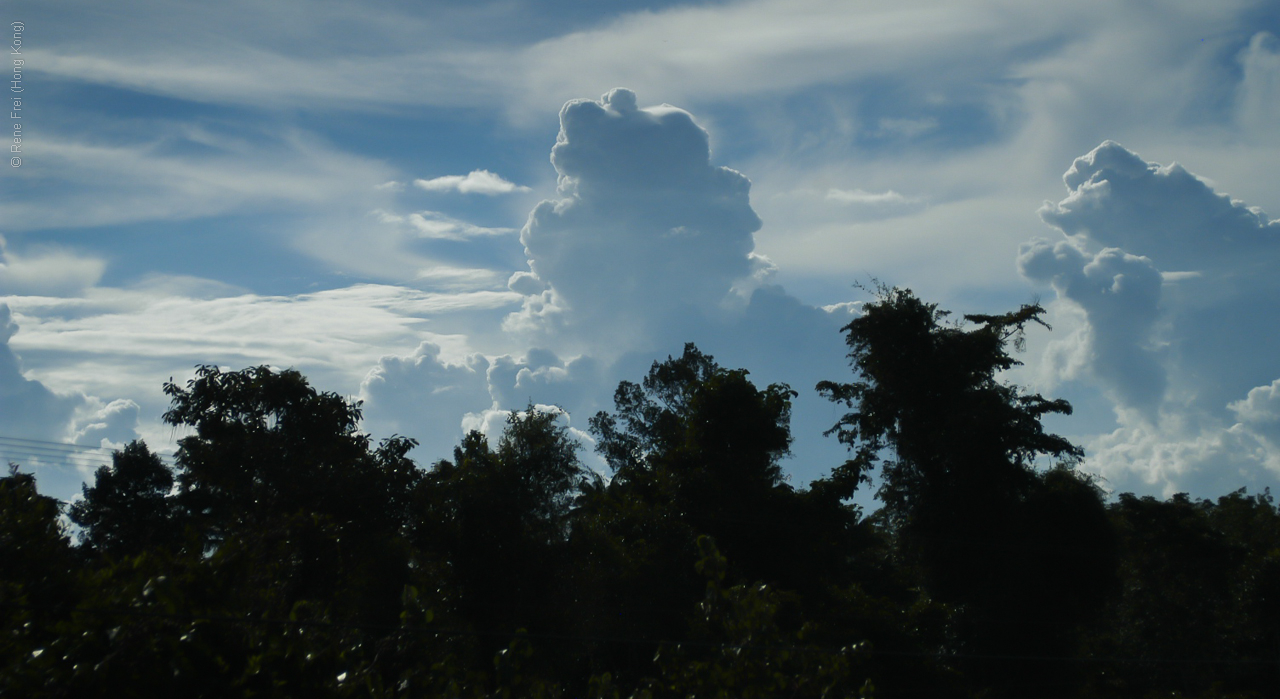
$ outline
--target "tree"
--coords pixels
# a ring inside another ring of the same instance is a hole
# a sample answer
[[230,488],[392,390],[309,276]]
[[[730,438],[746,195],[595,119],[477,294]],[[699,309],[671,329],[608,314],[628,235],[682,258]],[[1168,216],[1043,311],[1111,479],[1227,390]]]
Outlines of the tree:
[[57,640],[56,626],[76,604],[75,561],[69,540],[59,519],[60,509],[57,500],[37,493],[35,476],[18,472],[17,465],[9,464],[9,476],[0,478],[0,694],[7,696],[29,696],[40,684],[39,673],[31,668],[43,653],[46,646]]
[[163,389],[173,402],[163,418],[172,425],[193,427],[196,434],[179,440],[178,464],[179,499],[191,513],[204,518],[214,539],[225,525],[251,524],[258,519],[301,510],[323,513],[344,521],[379,520],[392,527],[406,515],[408,493],[418,473],[405,455],[415,442],[395,437],[373,449],[368,436],[359,432],[360,404],[331,393],[316,392],[296,370],[277,372],[263,366],[227,373],[214,366],[201,366],[185,389],[169,382]]
[[194,428],[195,434],[181,439],[176,457],[178,489],[176,497],[183,517],[195,527],[227,576],[241,581],[236,593],[259,598],[255,605],[287,614],[298,601],[310,600],[323,609],[340,605],[346,618],[391,621],[397,616],[399,592],[407,580],[409,559],[402,534],[408,520],[411,494],[421,474],[406,456],[414,441],[393,436],[374,449],[368,436],[359,432],[360,404],[331,393],[317,392],[297,370],[274,371],[264,366],[229,372],[203,365],[184,388],[168,382],[164,389],[173,402],[163,418],[172,425]]
[[[816,387],[823,395],[852,409],[829,431],[850,447],[853,457],[837,471],[845,483],[865,482],[878,466],[882,483],[878,493],[904,563],[917,569],[928,592],[957,608],[955,648],[973,657],[1020,656],[1017,667],[990,662],[970,669],[979,683],[1015,684],[1029,672],[1048,678],[1064,668],[1031,667],[1026,655],[1060,657],[1074,650],[1073,620],[1061,611],[1096,614],[1114,575],[1114,541],[1097,488],[1071,469],[1083,452],[1064,438],[1045,432],[1039,420],[1049,414],[1071,414],[1067,401],[1050,400],[1001,381],[999,373],[1018,364],[1005,350],[1010,343],[1018,349],[1028,324],[1044,324],[1040,305],[1028,305],[1005,315],[965,315],[968,325],[947,322],[947,313],[901,289],[879,287],[877,299],[843,329],[857,379],[852,383],[822,382]],[[1046,458],[1060,464],[1057,470],[1038,472],[1034,466]],[[1046,638],[1044,621],[1069,629]],[[1064,679],[1058,692],[1071,689]]]
[[784,384],[773,384],[760,391],[747,379],[747,370],[726,370],[689,342],[681,357],[654,364],[641,385],[623,380],[615,393],[616,417],[601,411],[590,422],[592,432],[599,440],[598,449],[618,477],[625,481],[664,471],[683,483],[705,477],[717,480],[721,486],[771,489],[782,485],[781,459],[790,452],[790,400],[797,394]]
[[1280,636],[1280,515],[1268,491],[1251,497],[1241,490],[1213,501],[1193,499],[1181,492],[1164,501],[1125,493],[1109,509],[1121,538],[1121,586],[1106,614],[1107,624],[1094,635],[1088,650],[1100,660],[1095,692],[1118,696],[1269,696],[1276,682],[1276,656]]
[[428,472],[418,491],[418,511],[414,521],[412,539],[418,548],[437,556],[458,590],[457,608],[464,619],[485,635],[491,646],[481,654],[488,657],[502,636],[523,628],[542,633],[564,632],[567,594],[563,581],[569,564],[566,557],[572,508],[580,492],[598,482],[598,476],[582,465],[577,455],[580,445],[559,420],[559,413],[530,407],[511,414],[495,450],[480,432],[471,431],[454,451],[453,461],[441,460]]
[[96,471],[94,485],[83,485],[84,499],[71,505],[68,518],[82,528],[81,547],[113,556],[133,555],[157,547],[169,547],[180,541],[180,532],[169,495],[174,483],[173,474],[158,456],[149,451],[144,442],[135,440],[112,454],[112,466],[102,466]]
[[[598,449],[615,473],[609,487],[615,495],[649,503],[655,514],[684,522],[694,534],[712,535],[749,578],[769,579],[787,566],[777,565],[779,555],[794,549],[786,510],[794,503],[794,490],[785,482],[780,462],[789,452],[791,399],[797,394],[783,383],[759,389],[748,379],[748,371],[724,369],[690,342],[680,357],[654,364],[641,384],[622,381],[615,393],[616,415],[600,412],[589,423]],[[692,540],[683,548],[692,552]]]
[[700,532],[713,535],[732,555],[743,559],[749,554],[734,542],[760,523],[760,506],[792,491],[783,478],[780,462],[790,451],[790,401],[796,394],[785,384],[772,384],[761,391],[750,382],[747,370],[726,370],[690,343],[679,358],[670,357],[663,363],[655,362],[641,385],[623,381],[615,393],[616,416],[601,412],[591,419],[589,428],[598,441],[597,448],[614,471],[613,488],[634,488],[636,495],[669,501],[675,514]]
[[843,328],[858,381],[846,384],[823,380],[816,389],[831,400],[853,408],[830,430],[855,453],[845,468],[864,483],[878,463],[884,483],[878,493],[896,525],[908,527],[936,506],[1015,497],[1026,492],[1034,481],[1031,467],[1042,454],[1070,462],[1082,456],[1080,449],[1061,437],[1044,433],[1039,419],[1049,413],[1071,414],[1068,402],[1047,399],[998,381],[998,373],[1019,364],[1004,349],[1011,340],[1018,346],[1027,323],[1041,323],[1042,308],[1035,304],[1001,316],[969,315],[965,319],[978,325],[970,329],[944,322],[948,313],[918,299],[909,290],[880,288],[878,300],[865,306],[863,314]]

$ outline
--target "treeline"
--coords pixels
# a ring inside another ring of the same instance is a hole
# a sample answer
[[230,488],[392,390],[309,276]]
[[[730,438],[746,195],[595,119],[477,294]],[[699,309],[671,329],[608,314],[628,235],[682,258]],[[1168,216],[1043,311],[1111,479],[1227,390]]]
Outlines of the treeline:
[[[1040,417],[1071,407],[1001,382],[997,375],[1017,362],[1007,353],[1043,312],[1038,306],[956,322],[905,290],[884,289],[846,329],[854,381],[821,383],[817,390],[849,408],[831,433],[850,447],[850,459],[804,489],[790,487],[779,466],[789,447],[790,387],[753,385],[745,371],[725,369],[692,346],[617,389],[614,412],[595,415],[589,428],[611,472],[606,479],[581,465],[578,443],[552,414],[531,408],[513,415],[495,445],[473,432],[445,459],[424,470],[406,457],[414,441],[398,437],[375,444],[359,431],[360,405],[313,388],[296,371],[200,369],[186,386],[168,384],[167,422],[186,431],[170,469],[140,441],[125,446],[65,514],[80,528],[73,545],[57,502],[36,492],[34,477],[13,466],[0,483],[0,696],[369,697],[1267,697],[1280,685],[1280,515],[1269,494],[1234,493],[1216,501],[1120,497],[1109,504],[1091,478],[1075,470],[1081,450],[1041,428]],[[881,509],[865,514],[849,501],[877,474]]]

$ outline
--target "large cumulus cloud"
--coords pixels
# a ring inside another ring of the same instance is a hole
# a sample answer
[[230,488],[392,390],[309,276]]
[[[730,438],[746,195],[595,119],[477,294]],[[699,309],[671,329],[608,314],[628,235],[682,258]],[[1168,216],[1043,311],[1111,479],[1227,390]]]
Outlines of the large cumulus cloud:
[[1040,213],[1043,220],[1069,236],[1076,236],[1106,247],[1113,247],[1148,257],[1163,271],[1193,271],[1239,274],[1239,266],[1256,269],[1262,261],[1258,255],[1275,255],[1280,224],[1269,220],[1264,213],[1220,193],[1177,163],[1164,166],[1148,162],[1119,144],[1108,140],[1087,154],[1076,159],[1063,178],[1070,194],[1057,204],[1047,203]]
[[9,342],[19,329],[7,304],[0,304],[0,435],[27,439],[52,440],[62,438],[77,408],[83,401],[81,397],[57,395],[40,382],[26,378],[23,374],[19,357],[9,346]]
[[523,312],[512,318],[508,327],[547,331],[558,324],[567,338],[590,339],[597,348],[599,339],[614,338],[628,347],[686,324],[688,316],[714,316],[746,295],[771,266],[765,259],[753,255],[753,234],[762,224],[749,203],[750,180],[736,171],[711,164],[708,135],[687,112],[667,105],[638,109],[634,92],[615,88],[599,101],[574,100],[561,109],[561,129],[550,158],[558,174],[560,199],[544,201],[533,210],[521,235],[532,271],[513,276],[509,287],[528,297]]
[[521,235],[531,270],[513,275],[509,287],[526,296],[522,310],[508,317],[506,326],[548,350],[528,353],[526,366],[513,371],[499,361],[490,372],[490,387],[504,408],[519,408],[529,399],[576,404],[579,425],[581,408],[611,407],[611,392],[619,379],[638,380],[654,360],[681,353],[684,342],[694,342],[725,366],[749,368],[756,383],[786,382],[799,391],[793,413],[796,436],[794,467],[809,478],[839,462],[843,455],[840,446],[820,435],[834,420],[832,408],[811,391],[817,380],[843,377],[848,371],[838,328],[850,318],[844,307],[826,311],[803,304],[771,281],[775,266],[755,251],[754,233],[763,225],[750,203],[750,181],[740,172],[713,164],[708,135],[688,112],[668,105],[640,108],[633,92],[617,88],[597,100],[574,100],[561,109],[561,128],[550,158],[558,176],[558,199],[543,201],[532,211]]
[[84,481],[90,479],[97,464],[84,454],[73,454],[53,443],[68,442],[85,445],[118,448],[137,437],[139,406],[131,400],[119,399],[108,402],[80,392],[55,392],[39,380],[28,378],[24,373],[21,361],[9,343],[19,329],[8,304],[0,302],[0,437],[8,438],[0,447],[0,458],[17,463],[26,470],[35,471],[42,491],[64,500],[75,495]]
[[412,356],[384,358],[365,382],[366,416],[378,431],[394,429],[423,439],[422,457],[428,460],[443,457],[464,428],[499,431],[506,416],[531,404],[557,407],[571,430],[582,430],[596,410],[609,409],[618,380],[640,380],[653,362],[679,353],[691,341],[726,367],[748,367],[756,383],[786,382],[801,392],[794,409],[798,476],[811,477],[843,460],[842,447],[820,435],[836,419],[832,407],[811,391],[817,380],[843,377],[848,371],[838,327],[850,317],[844,306],[827,311],[803,304],[769,281],[774,266],[755,252],[754,233],[763,225],[750,204],[750,181],[737,171],[713,164],[708,135],[688,112],[666,105],[641,109],[631,91],[617,88],[599,100],[571,100],[560,112],[561,128],[550,158],[558,177],[558,197],[535,206],[521,234],[529,269],[512,274],[508,287],[523,297],[522,307],[504,320],[506,347],[497,352],[446,360],[438,347],[426,343]]
[[1083,371],[1059,371],[1062,378],[1087,378],[1115,399],[1116,431],[1093,439],[1091,462],[1120,487],[1210,492],[1234,485],[1270,485],[1280,479],[1280,457],[1269,418],[1280,363],[1269,349],[1280,343],[1280,299],[1274,271],[1280,263],[1280,225],[1259,209],[1230,198],[1178,164],[1152,164],[1110,140],[1075,161],[1064,177],[1069,196],[1041,208],[1042,219],[1065,236],[1057,241],[1035,240],[1023,245],[1018,263],[1025,278],[1054,286],[1059,301],[1083,312],[1084,324],[1073,337],[1050,346],[1044,360]]
[[1094,255],[1068,242],[1051,243],[1042,239],[1023,246],[1019,260],[1020,272],[1033,280],[1052,283],[1060,297],[1079,305],[1088,317],[1085,342],[1078,350],[1089,353],[1089,368],[1125,406],[1135,408],[1150,416],[1163,398],[1166,380],[1159,351],[1154,347],[1153,328],[1156,320],[1162,282],[1161,275],[1148,258],[1131,255],[1117,248],[1107,248]]

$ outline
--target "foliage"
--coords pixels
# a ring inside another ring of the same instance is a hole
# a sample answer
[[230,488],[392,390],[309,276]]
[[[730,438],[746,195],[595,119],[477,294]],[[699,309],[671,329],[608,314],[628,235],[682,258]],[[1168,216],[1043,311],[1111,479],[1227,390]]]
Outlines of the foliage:
[[241,585],[228,593],[249,607],[285,615],[298,601],[310,600],[343,607],[339,620],[384,623],[395,618],[397,595],[410,576],[402,533],[407,522],[412,492],[422,475],[405,455],[415,442],[394,436],[375,448],[358,429],[360,406],[335,394],[317,392],[297,371],[256,367],[233,373],[204,365],[184,389],[170,382],[164,387],[172,402],[164,420],[196,432],[178,441],[176,503],[181,521],[192,527],[204,555],[216,551],[215,564],[234,572]]
[[59,507],[56,501],[37,492],[35,476],[19,472],[16,465],[10,464],[9,475],[0,479],[0,696],[20,696],[39,687],[38,679],[30,680],[22,670],[38,660],[44,649],[59,638],[54,625],[77,600],[75,584],[75,563],[68,538],[59,520]]
[[[877,299],[844,328],[857,380],[851,383],[821,382],[819,392],[851,408],[831,430],[854,454],[841,470],[846,483],[865,482],[878,464],[883,485],[878,493],[904,563],[917,569],[927,592],[957,609],[951,648],[978,684],[1001,687],[997,693],[1017,693],[1030,678],[1056,678],[1051,694],[1071,691],[1070,664],[1059,667],[1032,658],[1066,658],[1074,649],[1078,624],[1097,615],[1114,572],[1113,543],[1098,490],[1070,469],[1083,453],[1064,438],[1044,432],[1039,419],[1051,413],[1070,414],[1070,405],[1000,382],[999,373],[1018,364],[1005,350],[1010,341],[1018,347],[1027,324],[1039,322],[1044,310],[1034,304],[1006,314],[965,316],[974,328],[946,322],[947,313],[903,290],[880,287]],[[1057,458],[1060,468],[1039,474],[1033,466],[1043,457]]]
[[[640,383],[621,382],[612,413],[601,412],[589,423],[612,478],[583,467],[579,444],[557,412],[529,408],[511,415],[501,436],[466,435],[451,457],[423,471],[407,457],[413,440],[396,437],[376,445],[359,430],[360,403],[314,389],[294,370],[201,368],[186,386],[167,384],[169,422],[184,433],[171,470],[140,441],[120,449],[66,514],[80,527],[78,548],[70,545],[60,503],[38,494],[34,477],[13,469],[0,482],[0,696],[118,696],[513,697],[673,698],[678,697],[1260,697],[1272,694],[1280,625],[1280,513],[1270,495],[1240,491],[1214,501],[1121,496],[1108,505],[1094,480],[1074,469],[1080,450],[1040,427],[1041,418],[1070,408],[1000,381],[1025,328],[1041,320],[1038,306],[957,322],[905,290],[885,289],[845,330],[856,375],[851,383],[823,382],[818,389],[850,410],[832,430],[853,451],[848,462],[803,488],[785,478],[792,390],[783,384],[757,388],[743,369],[726,369],[692,345],[654,365]],[[867,517],[847,500],[878,469],[883,507]]]
[[689,343],[680,357],[654,364],[641,385],[623,381],[615,393],[616,414],[598,413],[589,423],[599,450],[615,473],[609,487],[615,499],[640,500],[648,505],[648,516],[675,519],[688,526],[685,550],[692,551],[692,538],[699,534],[712,535],[753,576],[784,569],[771,556],[784,550],[783,543],[793,531],[786,523],[795,493],[784,481],[780,463],[790,448],[790,400],[796,393],[781,383],[758,389],[748,380],[746,370],[727,370]]
[[857,671],[868,645],[859,642],[842,648],[823,648],[807,642],[808,624],[796,629],[784,629],[781,620],[783,607],[796,604],[793,596],[779,593],[765,584],[725,586],[728,562],[708,536],[697,539],[701,557],[696,567],[706,582],[706,593],[699,605],[698,638],[663,650],[656,659],[660,672],[659,679],[649,682],[646,690],[653,697],[707,696],[728,699],[765,699],[771,697],[872,697],[875,686]]
[[69,519],[81,528],[81,545],[87,549],[115,556],[134,555],[153,548],[176,546],[180,541],[181,528],[172,501],[168,496],[174,484],[173,475],[157,455],[150,452],[143,441],[134,441],[112,455],[112,466],[97,469],[93,486],[83,485],[84,500],[73,503],[69,510]]
[[405,456],[416,442],[394,436],[372,450],[369,438],[356,430],[361,416],[360,406],[335,394],[316,392],[296,370],[275,372],[265,366],[227,373],[214,366],[201,366],[185,389],[169,382],[163,389],[173,402],[163,418],[172,425],[194,428],[196,434],[182,439],[177,457],[180,504],[216,545],[228,528],[256,528],[282,513],[286,516],[301,510],[326,514],[341,523],[365,523],[385,530],[396,528],[407,514],[409,493],[420,474]]
[[598,477],[580,463],[577,454],[579,446],[553,413],[530,408],[510,415],[495,451],[480,432],[470,432],[455,450],[453,461],[439,461],[425,477],[416,494],[420,515],[411,525],[414,546],[442,564],[456,590],[455,605],[477,632],[493,635],[486,643],[490,648],[515,629],[526,628],[539,632],[562,631],[561,581],[568,564],[566,555],[571,509],[581,491],[598,483]]
[[880,288],[879,297],[843,329],[858,380],[850,383],[820,382],[817,390],[830,399],[853,408],[830,431],[855,454],[845,468],[864,483],[877,463],[881,465],[883,484],[878,494],[896,524],[904,526],[938,507],[980,506],[988,501],[1020,496],[1034,483],[1030,468],[1042,454],[1072,462],[1083,453],[1062,437],[1044,433],[1039,418],[1052,413],[1070,414],[1070,405],[1061,400],[1048,400],[999,381],[998,373],[1019,364],[1004,349],[1010,341],[1017,343],[1028,323],[1039,323],[1044,310],[1035,304],[1001,316],[971,315],[964,318],[978,326],[971,329],[946,323],[948,313],[924,302],[907,290]]
[[[1214,686],[1217,695],[1259,696],[1267,694],[1258,689],[1274,682],[1276,648],[1280,646],[1280,513],[1268,491],[1251,497],[1243,489],[1215,501],[1193,500],[1183,493],[1164,501],[1124,494],[1109,508],[1121,541],[1120,593],[1112,600],[1107,617],[1109,621],[1091,640],[1091,652],[1105,667],[1094,681],[1096,691],[1103,696],[1131,696],[1150,691],[1195,696]],[[1110,663],[1115,658],[1133,659],[1123,663]]]

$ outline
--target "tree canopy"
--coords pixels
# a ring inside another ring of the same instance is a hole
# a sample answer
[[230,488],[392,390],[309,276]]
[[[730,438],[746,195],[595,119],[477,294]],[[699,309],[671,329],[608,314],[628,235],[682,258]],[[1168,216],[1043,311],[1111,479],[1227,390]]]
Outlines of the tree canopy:
[[[400,436],[376,443],[360,430],[360,403],[315,388],[296,370],[198,368],[190,382],[163,387],[172,402],[164,418],[182,434],[171,466],[140,441],[124,445],[68,508],[36,491],[35,477],[14,467],[0,481],[0,696],[125,696],[506,697],[677,698],[692,697],[1264,697],[1273,692],[1280,631],[1280,513],[1269,493],[1234,492],[1216,501],[1120,495],[1108,502],[1097,482],[1077,469],[1082,450],[1042,427],[1041,420],[1071,407],[1004,381],[1024,332],[1042,321],[1038,305],[999,315],[951,316],[905,290],[884,288],[844,330],[853,380],[822,382],[817,390],[848,410],[831,431],[852,453],[821,479],[794,486],[787,477],[792,389],[780,383],[758,388],[746,370],[726,368],[691,344],[618,387],[613,408],[590,419],[589,429],[610,472],[595,474],[561,411],[530,406],[510,414],[501,434],[467,433],[449,457],[421,467],[408,457],[415,442]],[[880,509],[865,515],[849,498],[874,477],[880,478]]]

